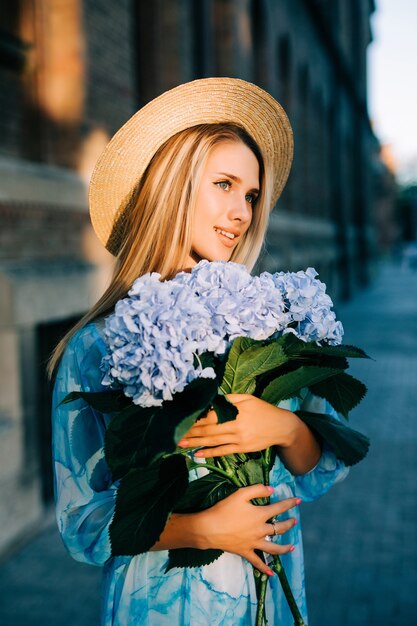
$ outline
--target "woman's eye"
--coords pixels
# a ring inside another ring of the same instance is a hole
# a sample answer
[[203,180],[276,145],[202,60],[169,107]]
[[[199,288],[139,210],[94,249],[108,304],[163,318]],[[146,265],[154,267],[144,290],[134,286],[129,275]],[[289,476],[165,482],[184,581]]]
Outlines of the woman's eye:
[[228,191],[231,185],[231,183],[227,181],[226,181],[221,181],[214,183],[223,190]]
[[254,205],[256,200],[256,196],[253,194],[247,194],[245,197],[246,200],[249,204]]

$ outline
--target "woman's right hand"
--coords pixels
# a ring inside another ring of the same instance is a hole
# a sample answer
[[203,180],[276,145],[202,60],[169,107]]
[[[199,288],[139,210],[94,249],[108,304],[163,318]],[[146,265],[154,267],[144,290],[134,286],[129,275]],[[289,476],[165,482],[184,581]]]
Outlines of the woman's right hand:
[[[271,534],[271,524],[266,521],[283,513],[301,502],[298,498],[288,498],[275,503],[263,506],[258,506],[251,503],[252,499],[270,496],[272,488],[261,484],[241,488],[231,495],[220,501],[211,507],[197,514],[200,519],[200,530],[203,537],[201,548],[213,548],[237,554],[246,559],[257,569],[261,572],[271,575],[272,571],[255,552],[255,549],[274,555],[284,554],[294,549],[291,544],[282,545],[266,540],[266,536]],[[291,529],[297,522],[295,517],[281,522],[275,522],[276,534],[282,534]]]

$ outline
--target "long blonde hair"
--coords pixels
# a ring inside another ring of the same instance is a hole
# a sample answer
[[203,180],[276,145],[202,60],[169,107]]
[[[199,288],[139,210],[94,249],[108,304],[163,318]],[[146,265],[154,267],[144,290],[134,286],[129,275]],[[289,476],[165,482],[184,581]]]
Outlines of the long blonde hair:
[[52,378],[67,344],[73,335],[93,319],[111,313],[117,301],[125,297],[135,279],[149,272],[159,272],[162,280],[172,277],[184,266],[191,249],[192,222],[197,192],[206,161],[213,147],[222,141],[242,142],[250,148],[257,158],[260,169],[260,192],[253,214],[251,225],[234,250],[230,260],[246,265],[251,271],[261,251],[268,222],[273,182],[272,173],[266,170],[261,152],[254,140],[241,127],[228,123],[198,125],[181,131],[166,141],[154,155],[121,215],[115,224],[110,240],[121,239],[110,285],[97,302],[71,329],[54,348],[47,365],[48,377]]

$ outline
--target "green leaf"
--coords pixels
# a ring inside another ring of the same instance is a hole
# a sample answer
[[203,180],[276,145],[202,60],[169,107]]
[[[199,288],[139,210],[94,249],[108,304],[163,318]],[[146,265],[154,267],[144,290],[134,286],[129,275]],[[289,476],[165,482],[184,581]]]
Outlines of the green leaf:
[[171,549],[168,553],[169,558],[165,573],[176,567],[198,567],[210,564],[219,558],[223,554],[222,550],[211,549],[203,550],[192,548],[183,548],[179,549]]
[[221,384],[221,388],[224,393],[244,393],[253,394],[255,390],[257,377],[268,372],[275,369],[287,361],[288,359],[282,347],[282,338],[272,341],[258,341],[240,337],[233,341],[233,343],[226,362],[224,376]]
[[[217,395],[218,387],[218,381],[215,379],[198,378],[187,385],[183,392],[175,395],[172,401],[164,403],[163,408],[163,416],[164,420],[160,427],[155,430],[152,434],[156,444],[162,432],[170,431],[172,421],[177,422],[173,433],[173,440],[175,445],[181,440],[198,418],[205,414]],[[171,438],[170,433],[167,438]]]
[[161,407],[144,408],[132,406],[126,408],[111,421],[106,431],[105,438],[106,459],[113,473],[115,479],[121,476],[131,467],[145,467],[150,463],[165,454],[174,452],[176,445],[199,417],[205,413],[212,402],[217,393],[217,381],[213,379],[196,379],[187,386],[182,393],[174,395],[173,400],[165,402]]
[[330,381],[325,380],[309,386],[311,392],[318,396],[326,399],[338,413],[341,413],[347,420],[349,411],[359,404],[364,397],[367,391],[366,387],[362,382],[348,374],[343,372],[333,377]]
[[307,364],[316,365],[320,367],[330,367],[330,368],[343,370],[348,369],[349,365],[348,361],[346,357],[332,356],[327,355],[323,354],[310,354],[300,357],[292,362],[300,364],[298,365],[303,365]]
[[225,396],[218,394],[212,401],[213,407],[217,415],[218,423],[226,423],[224,422],[235,420],[238,413],[237,407],[230,402]]
[[253,484],[262,483],[264,482],[264,476],[263,471],[262,460],[249,459],[243,463],[237,468],[236,473],[238,478],[242,484],[242,486],[248,486]]
[[340,373],[340,370],[329,368],[325,368],[314,366],[303,366],[293,371],[278,377],[268,384],[262,393],[261,398],[266,401],[276,405],[281,401],[294,396],[303,388],[335,376]]
[[196,368],[200,364],[203,369],[209,367],[216,368],[216,358],[213,352],[205,352],[195,357],[194,358],[194,364]]
[[[104,442],[105,456],[107,462],[112,472],[113,480],[117,480],[124,476],[130,469],[136,467],[140,462],[140,458],[146,458],[151,456],[151,452],[146,445],[146,430],[150,421],[159,410],[157,407],[144,408],[134,406],[128,407],[128,410],[121,412],[113,418],[106,429]],[[140,456],[137,454],[140,448]],[[136,411],[132,410],[135,407]]]
[[256,386],[253,395],[260,397],[268,384],[277,378],[294,371],[302,367],[310,366],[323,367],[341,370],[347,369],[349,365],[346,358],[342,357],[336,357],[317,354],[307,354],[303,356],[291,357],[287,361],[277,368],[261,375],[257,377]]
[[165,526],[167,520],[177,501],[185,492],[188,482],[188,472],[185,460],[181,455],[173,455],[151,465],[144,469],[133,469],[121,480],[117,493],[114,517],[110,525],[110,537],[113,556],[141,554],[148,551],[158,540]]
[[222,461],[226,461],[229,468],[235,472],[235,475],[237,470],[242,464],[247,462],[251,458],[256,459],[260,459],[263,453],[259,452],[249,452],[247,453],[237,453],[225,455],[221,457],[216,457],[213,459],[208,459],[207,457],[207,462],[215,465],[223,469],[225,469]]
[[309,354],[319,354],[337,357],[358,358],[370,358],[363,350],[357,347],[343,344],[334,346],[326,345],[317,345],[316,342],[305,342],[301,340],[292,333],[284,334],[285,341],[283,345],[284,350],[288,356],[293,356]]
[[256,383],[256,378],[260,375],[275,369],[287,361],[288,359],[281,345],[277,342],[273,342],[266,345],[252,346],[242,353],[237,360],[235,375],[232,385],[232,393],[247,393],[252,394],[255,389]]
[[339,421],[332,416],[325,414],[321,414],[304,411],[296,411],[297,416],[301,419],[314,431],[328,443],[333,449],[337,457],[341,459],[346,465],[350,466],[355,464],[362,460],[366,455],[368,451],[370,443],[368,437]]
[[238,360],[242,352],[259,343],[247,337],[239,337],[234,340],[226,361],[223,378],[220,386],[224,394],[231,393],[233,382],[235,376]]
[[[174,510],[175,512],[186,513],[195,512],[207,509],[236,491],[237,487],[226,479],[226,478],[213,473],[210,473],[189,483],[186,491],[182,497],[177,503]],[[199,468],[204,467],[200,462]]]
[[113,413],[121,410],[132,403],[132,399],[125,396],[122,390],[107,390],[109,391],[97,392],[87,392],[75,391],[71,392],[62,400],[58,406],[69,403],[82,398],[88,405],[102,413]]
[[[257,458],[250,458],[246,460],[237,467],[235,471],[236,475],[242,486],[248,486],[254,484],[264,484],[266,476],[269,476],[269,470],[263,467],[263,456],[260,452]],[[251,501],[253,504],[262,506],[269,503],[269,497],[265,498],[256,498]]]

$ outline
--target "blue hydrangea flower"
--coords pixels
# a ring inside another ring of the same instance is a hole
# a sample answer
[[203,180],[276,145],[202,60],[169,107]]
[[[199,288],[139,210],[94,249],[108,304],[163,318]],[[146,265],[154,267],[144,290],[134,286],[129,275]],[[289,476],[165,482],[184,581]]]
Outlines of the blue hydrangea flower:
[[246,267],[237,263],[220,261],[210,262],[203,260],[194,267],[190,273],[183,272],[177,275],[174,280],[191,287],[198,298],[203,302],[210,312],[213,325],[219,333],[230,341],[240,336],[244,336],[259,340],[267,339],[278,330],[283,330],[289,322],[288,314],[284,310],[284,305],[280,292],[275,286],[273,281],[251,276]]
[[224,338],[213,331],[210,313],[189,287],[171,281],[161,282],[159,274],[153,273],[137,279],[129,292],[129,297],[117,301],[114,313],[106,319],[105,331],[110,353],[102,359],[101,369],[104,374],[102,385],[118,383],[124,388],[124,392],[136,404],[143,406],[160,406],[164,400],[171,400],[174,393],[181,392],[187,384],[198,377],[215,378],[214,368],[203,368],[195,357],[207,351],[223,355],[228,345]]
[[159,274],[153,273],[142,276],[135,281],[126,298],[116,302],[114,314],[106,319],[105,333],[110,353],[104,357],[101,366],[104,385],[120,384],[127,396],[132,397],[134,403],[143,406],[160,406],[164,400],[169,400],[197,377],[216,377],[212,367],[203,368],[196,357],[208,351],[218,355],[225,354],[234,339],[240,336],[261,340],[291,332],[304,341],[325,341],[334,345],[342,342],[343,328],[331,309],[332,301],[325,291],[325,285],[316,278],[317,272],[312,268],[295,273],[278,272],[272,275],[266,272],[257,277],[251,276],[245,266],[230,262],[210,262],[203,260],[189,272],[180,272],[171,280],[161,282]]
[[290,317],[289,322],[291,326],[285,329],[284,334],[290,331],[304,341],[315,341],[319,342],[324,340],[331,345],[336,345],[341,343],[343,335],[343,326],[336,318],[335,313],[331,310],[333,302],[326,292],[326,285],[316,278],[318,274],[314,268],[309,267],[306,271],[292,272],[279,272],[272,275],[265,273],[260,275],[261,281],[268,281],[272,278],[275,286],[279,289]]

